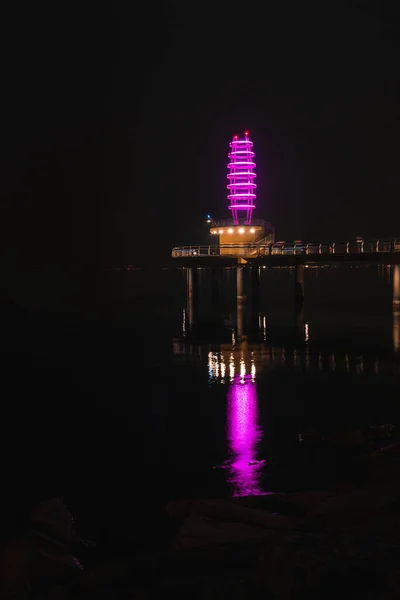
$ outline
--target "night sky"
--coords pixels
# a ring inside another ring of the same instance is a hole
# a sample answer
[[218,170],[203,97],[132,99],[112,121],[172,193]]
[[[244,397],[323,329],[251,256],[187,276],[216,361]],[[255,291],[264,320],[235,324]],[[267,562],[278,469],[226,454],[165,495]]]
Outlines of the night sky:
[[399,25],[396,4],[351,2],[341,10],[338,3],[286,4],[251,3],[237,16],[231,4],[215,3],[207,11],[203,4],[169,4],[160,12],[157,3],[123,16],[104,15],[12,17],[2,18],[2,125],[3,163],[1,211],[2,264],[10,266],[59,264],[96,267],[169,261],[171,246],[208,241],[204,215],[228,216],[225,186],[228,144],[233,134],[249,129],[256,153],[258,196],[256,215],[274,222],[278,239],[341,240],[361,235],[366,238],[400,236],[400,212]]

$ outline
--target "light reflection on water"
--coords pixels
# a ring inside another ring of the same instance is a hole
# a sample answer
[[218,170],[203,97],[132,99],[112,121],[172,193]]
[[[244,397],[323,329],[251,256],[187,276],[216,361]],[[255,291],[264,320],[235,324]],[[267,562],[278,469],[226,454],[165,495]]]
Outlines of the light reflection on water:
[[[208,364],[209,382],[218,381],[223,384],[228,383],[227,398],[227,439],[230,457],[223,466],[228,471],[227,482],[231,488],[232,496],[259,495],[264,494],[260,482],[264,461],[257,461],[257,445],[262,439],[262,430],[258,423],[258,411],[257,398],[255,353],[247,350],[247,345],[245,342],[240,348],[216,352],[208,352]],[[229,379],[226,379],[226,366],[227,362]]]
[[258,413],[256,384],[250,374],[243,377],[237,374],[230,385],[227,394],[227,438],[229,446],[230,458],[226,464],[228,471],[228,483],[231,487],[233,496],[260,495],[264,493],[260,483],[264,461],[257,461],[257,444],[262,440],[262,431],[258,424]]
[[[318,344],[312,341],[310,322],[302,319],[297,324],[302,333],[302,343],[286,347],[267,342],[267,319],[266,315],[258,314],[258,322],[260,338],[252,344],[252,356],[250,360],[249,347],[246,338],[242,341],[238,340],[233,327],[231,337],[231,343],[218,345],[214,351],[208,353],[208,368],[210,381],[219,381],[224,384],[226,380],[226,369],[229,368],[229,377],[231,381],[236,371],[243,377],[246,369],[255,368],[256,362],[259,370],[288,366],[291,370],[331,372],[343,372],[357,375],[382,373],[382,367],[394,374],[398,374],[400,370],[399,362],[396,358],[392,360],[382,360],[378,357],[366,357],[361,353],[350,353],[344,349],[332,351],[318,348]],[[185,323],[183,318],[182,329],[182,339],[174,339],[174,355],[192,354],[197,346],[196,352],[200,353],[201,345],[188,347],[184,340],[186,332]],[[393,311],[392,330],[393,348],[396,357],[400,351],[400,311]],[[254,366],[246,365],[246,361],[251,361]]]
[[[263,488],[263,482],[268,476],[268,464],[262,449],[264,433],[259,414],[258,386],[261,385],[263,402],[268,402],[268,395],[264,387],[267,380],[264,376],[262,382],[257,382],[260,377],[281,370],[290,378],[293,373],[329,374],[336,375],[342,373],[347,377],[370,377],[375,378],[381,374],[396,375],[400,374],[400,365],[394,361],[388,361],[383,357],[376,357],[353,352],[321,350],[308,344],[297,348],[290,346],[286,347],[274,346],[263,343],[252,343],[246,341],[230,344],[219,344],[209,348],[207,359],[208,381],[210,386],[221,386],[226,388],[226,438],[227,452],[226,459],[215,468],[222,468],[226,475],[225,480],[233,496],[262,495],[269,493]],[[185,346],[183,342],[175,344],[175,352],[180,355],[188,353],[193,357],[200,357],[200,345]]]
[[[322,351],[307,346],[303,348],[272,346],[264,344],[251,344],[246,341],[236,345],[226,344],[219,345],[217,349],[208,352],[208,379],[210,384],[217,383],[226,384],[234,380],[235,374],[239,375],[241,382],[249,375],[254,382],[257,373],[287,369],[291,372],[308,373],[344,373],[357,376],[366,375],[371,376],[383,373],[396,375],[400,374],[400,362],[387,360],[381,357],[365,356],[363,354],[340,351]],[[200,356],[202,347],[194,345],[186,346],[182,340],[174,340],[173,351],[176,356],[182,355]]]
[[[182,328],[174,344],[174,355],[187,357],[204,371],[204,380],[208,379],[210,399],[218,401],[218,419],[225,411],[225,446],[217,448],[212,464],[218,471],[217,479],[228,485],[231,495],[265,494],[265,489],[277,489],[275,475],[281,456],[288,456],[297,442],[297,432],[310,426],[321,429],[323,434],[354,420],[364,426],[370,409],[379,419],[398,418],[395,387],[400,381],[400,311],[397,305],[392,309],[391,279],[379,288],[370,284],[372,271],[361,271],[357,281],[365,280],[365,288],[353,286],[353,274],[346,288],[341,281],[349,273],[340,271],[340,285],[334,286],[339,271],[321,274],[329,287],[322,289],[322,281],[315,285],[309,273],[306,301],[302,310],[297,311],[281,298],[282,304],[271,300],[269,295],[286,274],[267,273],[265,292],[254,304],[250,287],[246,306],[237,306],[235,294],[236,277],[231,277],[234,286],[229,287],[229,272],[225,277],[221,303],[214,306],[215,298],[207,304],[206,288],[196,307],[196,318],[191,329],[187,325],[188,310],[182,312]],[[318,292],[318,303],[314,300]]]
[[[380,376],[398,377],[400,373],[400,312],[393,312],[392,332],[393,354],[386,352],[363,350],[359,353],[352,345],[353,338],[349,336],[349,344],[319,344],[312,317],[306,320],[302,312],[295,320],[295,329],[297,333],[286,342],[277,343],[276,331],[267,331],[271,323],[263,313],[257,315],[258,334],[248,339],[242,332],[244,322],[242,310],[237,328],[231,319],[227,319],[227,326],[231,334],[231,342],[210,344],[206,351],[209,386],[220,385],[226,387],[226,441],[227,449],[226,460],[216,468],[222,468],[226,475],[225,480],[233,496],[262,495],[267,493],[263,487],[263,480],[267,476],[265,456],[265,434],[259,419],[258,386],[263,390],[270,373],[280,371],[290,378],[297,374],[301,377],[307,375],[331,381],[331,377],[345,377],[346,385],[354,379],[368,378]],[[205,345],[200,343],[196,344],[193,338],[186,340],[183,318],[182,338],[174,340],[174,354],[199,358]],[[269,397],[262,391],[263,403]],[[263,380],[256,382],[263,374]]]
[[394,349],[396,352],[400,351],[400,311],[395,310],[393,313],[393,343]]

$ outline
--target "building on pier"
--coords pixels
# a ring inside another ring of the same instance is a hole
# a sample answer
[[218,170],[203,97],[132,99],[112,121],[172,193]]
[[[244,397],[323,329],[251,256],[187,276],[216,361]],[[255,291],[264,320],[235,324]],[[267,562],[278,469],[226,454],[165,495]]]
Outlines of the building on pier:
[[248,246],[253,244],[274,242],[274,229],[270,223],[261,219],[253,219],[253,212],[256,208],[255,201],[257,196],[256,191],[257,186],[255,182],[256,177],[253,144],[249,136],[249,132],[245,131],[242,139],[235,135],[229,145],[230,147],[227,180],[228,178],[227,191],[228,207],[232,215],[230,219],[211,220],[210,232],[215,238],[216,244],[220,245],[220,254],[227,254],[232,255],[232,251],[238,256],[249,254]]

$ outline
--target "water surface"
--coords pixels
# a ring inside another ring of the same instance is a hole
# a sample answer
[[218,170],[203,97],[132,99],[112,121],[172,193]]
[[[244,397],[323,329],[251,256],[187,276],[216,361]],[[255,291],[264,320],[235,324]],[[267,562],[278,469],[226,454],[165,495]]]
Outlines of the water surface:
[[[307,269],[303,311],[294,311],[292,269],[263,270],[256,314],[252,307],[249,277],[245,282],[249,304],[237,315],[234,270],[226,270],[215,284],[205,270],[200,274],[199,301],[196,319],[190,323],[184,271],[176,269],[145,271],[112,271],[64,277],[62,273],[30,273],[16,280],[9,295],[14,300],[3,305],[2,345],[3,377],[3,454],[9,464],[19,461],[22,482],[33,489],[39,471],[48,485],[57,485],[75,507],[83,523],[97,535],[118,535],[149,522],[142,517],[154,503],[162,505],[170,498],[259,494],[313,485],[312,479],[295,463],[295,455],[307,430],[323,435],[344,427],[368,428],[371,424],[400,423],[399,386],[400,375],[399,316],[393,313],[391,268],[349,268]],[[10,478],[16,469],[10,466]]]

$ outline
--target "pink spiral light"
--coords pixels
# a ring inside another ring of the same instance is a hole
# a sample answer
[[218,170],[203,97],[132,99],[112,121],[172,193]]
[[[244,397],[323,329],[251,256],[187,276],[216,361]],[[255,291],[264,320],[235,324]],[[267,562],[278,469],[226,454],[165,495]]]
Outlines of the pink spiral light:
[[254,201],[256,197],[255,191],[256,185],[253,181],[257,174],[252,170],[257,166],[253,161],[254,153],[252,149],[253,144],[250,140],[247,130],[244,134],[244,139],[239,140],[237,135],[235,135],[229,145],[232,151],[228,154],[230,161],[228,165],[229,172],[227,176],[229,183],[226,188],[229,190],[228,199],[230,201],[229,208],[232,212],[233,222],[237,226],[239,223],[239,211],[245,212],[244,225],[251,225],[252,212],[255,208]]

